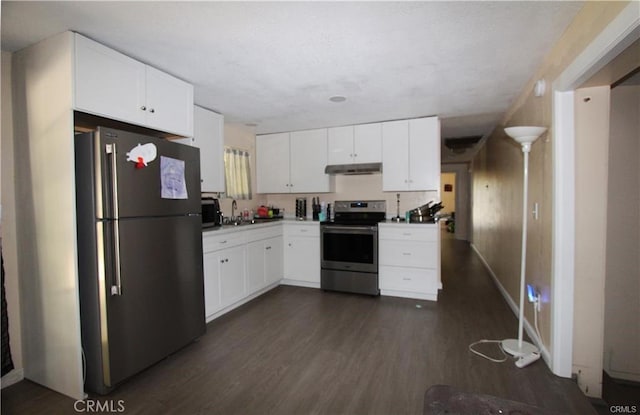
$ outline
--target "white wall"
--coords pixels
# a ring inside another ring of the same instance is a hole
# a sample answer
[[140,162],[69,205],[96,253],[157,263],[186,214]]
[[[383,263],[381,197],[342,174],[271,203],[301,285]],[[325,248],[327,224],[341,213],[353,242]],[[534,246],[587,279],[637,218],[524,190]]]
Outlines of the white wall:
[[640,85],[630,86],[620,85],[611,90],[611,112],[609,154],[608,184],[607,235],[605,297],[604,348],[604,369],[611,376],[615,378],[640,381],[640,133]]
[[0,232],[2,240],[2,252],[5,270],[5,285],[7,300],[7,311],[9,322],[9,328],[10,344],[14,366],[14,370],[2,378],[2,387],[8,386],[22,379],[23,375],[22,341],[21,328],[20,304],[16,239],[15,196],[14,167],[13,116],[11,82],[11,73],[12,55],[7,52],[2,52],[1,65],[1,86],[2,98],[0,110],[1,114],[1,145],[0,149],[1,169],[1,198],[2,214]]

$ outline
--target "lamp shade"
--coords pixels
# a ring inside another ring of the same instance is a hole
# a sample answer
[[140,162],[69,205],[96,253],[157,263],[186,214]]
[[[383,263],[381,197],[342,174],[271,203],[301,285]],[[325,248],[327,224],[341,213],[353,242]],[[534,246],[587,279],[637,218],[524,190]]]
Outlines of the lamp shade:
[[512,138],[519,143],[523,145],[532,143],[544,133],[547,129],[546,127],[526,126],[520,126],[516,127],[509,127],[504,129],[506,134]]

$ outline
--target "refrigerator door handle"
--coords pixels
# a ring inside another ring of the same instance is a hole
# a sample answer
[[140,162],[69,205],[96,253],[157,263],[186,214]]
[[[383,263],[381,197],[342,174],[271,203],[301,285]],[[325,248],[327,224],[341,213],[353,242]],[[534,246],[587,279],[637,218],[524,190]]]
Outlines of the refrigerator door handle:
[[119,224],[118,199],[118,187],[117,164],[117,158],[116,143],[107,143],[105,149],[107,154],[110,158],[111,176],[110,174],[111,184],[111,206],[113,217],[114,257],[115,284],[111,286],[111,295],[122,295],[121,270],[120,245]]

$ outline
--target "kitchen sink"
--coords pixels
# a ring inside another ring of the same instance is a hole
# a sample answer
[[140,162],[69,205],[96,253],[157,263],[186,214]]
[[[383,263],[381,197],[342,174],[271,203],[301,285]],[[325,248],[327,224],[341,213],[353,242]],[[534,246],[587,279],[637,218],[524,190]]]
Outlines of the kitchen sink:
[[245,219],[225,219],[223,225],[224,227],[235,226],[245,226],[255,224],[265,223],[277,221],[283,218],[278,217],[276,218],[258,218],[243,220]]

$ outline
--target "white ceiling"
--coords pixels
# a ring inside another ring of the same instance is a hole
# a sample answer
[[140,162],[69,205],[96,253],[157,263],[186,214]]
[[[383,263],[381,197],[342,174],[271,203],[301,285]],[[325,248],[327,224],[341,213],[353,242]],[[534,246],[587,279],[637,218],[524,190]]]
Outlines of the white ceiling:
[[[256,124],[255,132],[262,133],[344,125],[431,115],[440,115],[443,138],[489,134],[533,74],[546,54],[582,6],[583,2],[453,2],[28,2],[2,1],[2,50],[15,51],[62,31],[73,30],[194,84],[196,103],[224,114],[226,122]],[[341,103],[329,102],[329,96],[342,95],[348,99]]]

